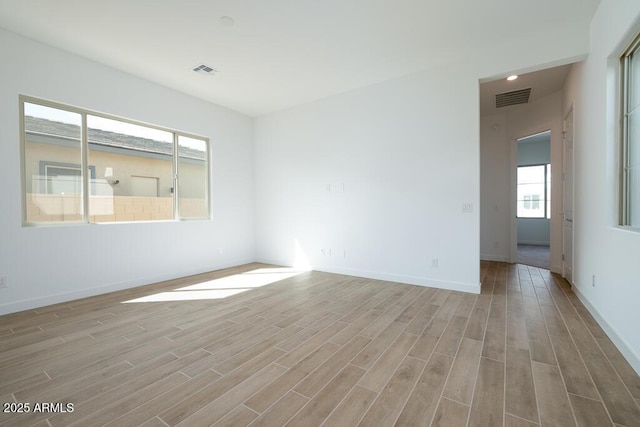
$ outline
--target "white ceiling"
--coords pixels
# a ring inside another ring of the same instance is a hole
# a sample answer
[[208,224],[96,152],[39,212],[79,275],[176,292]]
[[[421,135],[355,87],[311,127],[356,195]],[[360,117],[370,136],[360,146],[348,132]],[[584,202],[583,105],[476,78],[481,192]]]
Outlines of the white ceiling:
[[[590,21],[600,0],[235,0],[0,0],[0,26],[9,30],[92,59],[197,97],[254,116],[276,111],[420,70],[493,44],[498,44],[515,35],[524,37]],[[220,71],[214,76],[201,76],[190,70],[202,62]],[[224,16],[233,17],[235,24],[227,27],[219,19]]]

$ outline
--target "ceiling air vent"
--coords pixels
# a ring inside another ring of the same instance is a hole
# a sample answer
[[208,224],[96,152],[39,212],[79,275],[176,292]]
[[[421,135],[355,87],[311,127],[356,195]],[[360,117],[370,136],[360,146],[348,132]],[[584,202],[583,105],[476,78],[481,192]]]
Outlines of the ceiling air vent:
[[204,64],[200,64],[192,68],[193,71],[199,74],[212,76],[216,74],[217,70],[211,67]]
[[496,108],[500,108],[515,105],[528,103],[530,98],[531,88],[519,90],[497,94],[496,94],[495,98]]

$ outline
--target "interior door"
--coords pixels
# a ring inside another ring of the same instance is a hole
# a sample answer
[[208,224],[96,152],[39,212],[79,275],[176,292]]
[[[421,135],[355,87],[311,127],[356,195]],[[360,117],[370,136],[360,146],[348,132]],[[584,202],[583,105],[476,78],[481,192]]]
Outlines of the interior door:
[[573,110],[571,109],[564,120],[563,126],[564,130],[563,133],[563,216],[562,263],[562,275],[569,283],[573,284],[573,225],[574,215],[573,208],[574,204],[573,199],[574,194],[573,147],[574,142],[573,127]]

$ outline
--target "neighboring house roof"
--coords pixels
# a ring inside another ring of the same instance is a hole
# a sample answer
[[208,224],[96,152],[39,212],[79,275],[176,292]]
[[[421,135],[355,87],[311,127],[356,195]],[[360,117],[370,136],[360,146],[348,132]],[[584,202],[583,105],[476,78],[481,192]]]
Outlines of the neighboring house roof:
[[[116,148],[173,156],[173,145],[166,142],[96,129],[88,128],[88,142],[92,144]],[[80,132],[80,126],[29,116],[25,116],[25,128],[27,133],[32,134],[36,134],[67,139],[78,139]],[[197,150],[187,147],[180,147],[180,157],[198,160],[206,160],[206,152]]]

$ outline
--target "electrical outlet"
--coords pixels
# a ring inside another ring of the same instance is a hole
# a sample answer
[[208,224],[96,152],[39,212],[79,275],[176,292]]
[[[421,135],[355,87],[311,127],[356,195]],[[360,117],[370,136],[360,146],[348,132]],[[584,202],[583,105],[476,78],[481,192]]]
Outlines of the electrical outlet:
[[8,277],[6,276],[0,276],[0,288],[7,288],[8,286]]
[[437,268],[439,263],[439,262],[438,258],[433,258],[432,261],[432,268]]
[[498,241],[494,241],[493,243],[493,247],[494,249],[498,249],[499,247],[499,243]]
[[596,274],[592,275],[592,287],[595,287],[596,285],[596,279],[595,275]]
[[218,250],[220,255],[223,255],[224,254],[224,250],[223,248],[219,248]]

